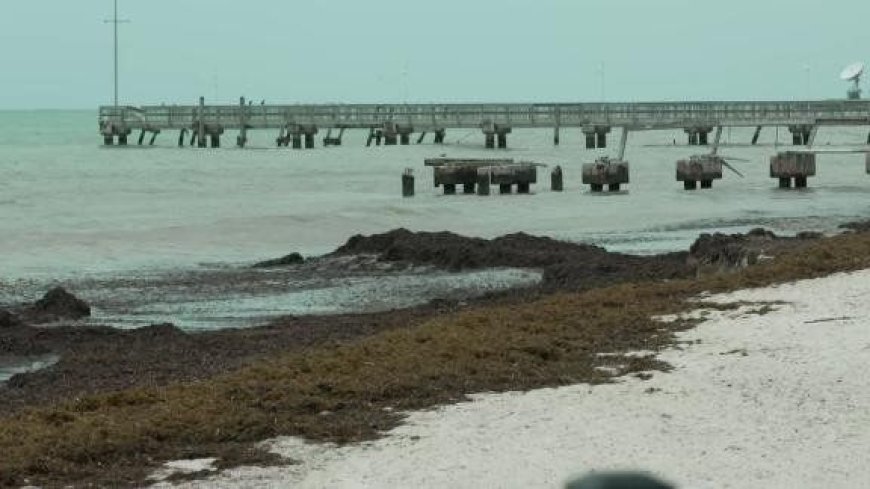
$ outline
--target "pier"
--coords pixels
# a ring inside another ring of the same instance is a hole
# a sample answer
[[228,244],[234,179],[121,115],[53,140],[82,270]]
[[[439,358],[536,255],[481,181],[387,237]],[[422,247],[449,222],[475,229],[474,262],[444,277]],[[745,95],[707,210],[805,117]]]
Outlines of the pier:
[[[153,144],[160,133],[178,131],[178,146],[222,147],[221,137],[228,131],[237,131],[236,146],[245,148],[250,130],[276,131],[276,145],[300,150],[316,148],[316,135],[324,133],[323,146],[340,146],[347,130],[364,130],[368,132],[366,146],[422,144],[430,133],[434,144],[444,144],[446,132],[451,129],[480,130],[483,147],[494,150],[507,148],[510,134],[519,129],[544,128],[553,130],[553,145],[560,145],[562,131],[573,129],[583,134],[586,149],[607,148],[609,135],[617,129],[620,136],[615,157],[603,157],[583,166],[582,180],[593,192],[618,191],[629,182],[629,164],[624,157],[630,132],[657,130],[683,130],[688,146],[710,146],[710,154],[698,154],[677,162],[676,178],[688,190],[712,188],[713,181],[721,179],[723,165],[737,173],[717,152],[724,127],[754,127],[750,144],[756,144],[764,127],[785,127],[792,134],[792,146],[806,146],[805,152],[818,153],[812,149],[819,128],[825,126],[870,126],[870,100],[778,101],[495,104],[377,104],[253,105],[241,97],[237,105],[207,105],[201,97],[197,105],[185,106],[176,105],[100,107],[99,130],[105,145],[128,145],[130,135],[138,130],[138,145]],[[458,184],[464,193],[489,194],[489,185],[499,185],[499,193],[510,193],[514,185],[519,193],[527,193],[538,177],[532,166],[515,167],[506,162],[464,165],[453,162],[449,164],[435,164],[435,187],[442,186],[446,195],[454,194]],[[815,155],[792,151],[778,154],[771,159],[771,178],[778,179],[780,188],[805,188],[809,177],[815,176]],[[403,193],[414,194],[410,185]]]
[[633,131],[672,129],[685,131],[687,144],[705,146],[713,129],[725,127],[756,127],[751,143],[756,143],[762,127],[786,126],[792,134],[794,145],[811,145],[819,126],[870,126],[870,100],[688,102],[487,104],[364,104],[254,105],[242,98],[237,105],[207,105],[202,97],[197,105],[121,106],[104,106],[99,109],[99,131],[106,145],[126,145],[130,134],[138,130],[140,145],[150,133],[149,143],[153,144],[158,134],[170,131],[179,131],[179,145],[189,144],[201,147],[221,147],[221,136],[227,131],[237,131],[236,143],[240,148],[246,146],[248,131],[275,130],[277,145],[301,149],[313,149],[317,133],[325,132],[324,146],[340,145],[345,130],[355,129],[369,131],[367,145],[411,145],[413,134],[417,134],[416,143],[421,144],[430,133],[435,144],[444,142],[446,130],[455,129],[479,129],[484,147],[495,149],[508,147],[510,134],[516,129],[543,128],[553,129],[553,143],[558,146],[562,130],[579,130],[584,134],[586,148],[607,148],[609,132],[617,128]]

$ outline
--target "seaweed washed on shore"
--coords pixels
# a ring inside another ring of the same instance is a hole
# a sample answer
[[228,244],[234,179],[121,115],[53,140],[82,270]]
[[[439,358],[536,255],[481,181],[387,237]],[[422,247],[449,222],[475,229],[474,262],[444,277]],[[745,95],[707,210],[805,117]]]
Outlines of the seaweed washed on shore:
[[[381,368],[391,368],[417,354],[410,351],[393,352],[388,345],[421,335],[429,339],[416,345],[425,350],[430,342],[440,342],[438,331],[474,316],[483,329],[497,326],[502,337],[479,337],[469,345],[491,338],[488,354],[474,353],[477,373],[461,370],[445,376],[423,365],[405,387],[376,387],[365,382],[344,390],[330,381],[331,388],[302,395],[312,402],[300,413],[291,388],[286,399],[271,399],[286,409],[289,424],[239,433],[224,425],[233,435],[204,443],[222,453],[277,434],[301,434],[315,438],[348,441],[370,437],[398,421],[386,412],[374,416],[372,407],[413,408],[454,400],[466,393],[487,390],[524,389],[567,382],[607,382],[593,354],[667,345],[669,335],[652,335],[648,314],[677,307],[673,302],[702,283],[692,279],[700,273],[766,262],[777,255],[800,257],[803,250],[838,244],[812,235],[782,239],[760,230],[744,235],[706,235],[699,238],[690,252],[646,257],[622,255],[591,246],[566,243],[519,234],[485,241],[446,233],[416,233],[400,230],[381,235],[353,238],[334,255],[377,255],[379,260],[458,269],[500,266],[531,267],[544,270],[544,281],[536,288],[495,294],[470,301],[434,301],[423,306],[381,313],[279,318],[267,327],[187,334],[168,324],[132,331],[70,326],[41,327],[23,323],[13,312],[0,330],[0,346],[15,345],[5,339],[17,337],[32,347],[60,355],[58,363],[42,371],[18,375],[0,389],[0,405],[12,434],[17,422],[36,422],[24,408],[87,414],[79,405],[82,399],[94,399],[97,407],[130,396],[146,395],[145,405],[166,402],[164,395],[147,394],[156,388],[165,393],[243,378],[256,384],[259,370],[291,357],[306,363],[326,354],[323,363],[349,382],[348,376],[374,374],[359,365],[351,351],[361,350]],[[69,462],[63,451],[52,450],[48,480],[102,480],[119,475],[117,468],[136,481],[152,460],[182,455],[176,442],[168,442],[153,453],[135,455],[122,449],[103,469]],[[28,472],[25,449],[0,471],[8,481]],[[668,306],[649,307],[649,300],[664,300],[643,290],[667,285],[673,283]],[[648,358],[630,360],[624,373],[667,368]],[[243,396],[228,395],[224,402],[265,399],[273,395],[256,388]],[[781,278],[798,278],[815,272],[781,264]],[[514,367],[503,370],[497,353],[507,340]],[[305,370],[281,367],[280,377],[306,377]],[[860,265],[866,257],[857,256],[855,265],[820,264],[819,271]],[[707,286],[734,274],[711,274]],[[584,303],[584,317],[576,317],[574,307]],[[420,375],[432,377],[422,392]],[[342,412],[333,420],[318,414]],[[555,324],[562,333],[546,332]],[[535,368],[522,374],[524,364]],[[241,414],[230,408],[226,416]],[[755,281],[776,280],[773,275]],[[579,357],[569,351],[586,351]],[[346,370],[356,365],[355,375]]]

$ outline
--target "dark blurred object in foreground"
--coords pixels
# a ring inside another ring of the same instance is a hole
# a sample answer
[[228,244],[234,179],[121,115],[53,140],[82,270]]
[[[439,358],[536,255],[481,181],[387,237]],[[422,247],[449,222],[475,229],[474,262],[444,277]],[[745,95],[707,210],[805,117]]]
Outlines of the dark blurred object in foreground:
[[566,484],[565,489],[676,489],[671,485],[663,482],[649,475],[642,473],[618,472],[610,473],[593,473]]

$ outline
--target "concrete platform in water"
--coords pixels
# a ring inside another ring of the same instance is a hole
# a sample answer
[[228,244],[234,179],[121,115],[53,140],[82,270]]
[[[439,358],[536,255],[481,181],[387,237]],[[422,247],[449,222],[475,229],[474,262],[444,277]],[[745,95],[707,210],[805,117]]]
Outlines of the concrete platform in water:
[[490,195],[490,185],[498,185],[500,194],[510,194],[515,185],[517,193],[525,194],[530,192],[531,185],[537,183],[537,168],[544,165],[531,162],[516,162],[512,159],[468,159],[435,158],[425,160],[424,164],[433,168],[433,182],[435,187],[443,187],[444,195],[451,195],[456,193],[457,186],[461,185],[465,194]]

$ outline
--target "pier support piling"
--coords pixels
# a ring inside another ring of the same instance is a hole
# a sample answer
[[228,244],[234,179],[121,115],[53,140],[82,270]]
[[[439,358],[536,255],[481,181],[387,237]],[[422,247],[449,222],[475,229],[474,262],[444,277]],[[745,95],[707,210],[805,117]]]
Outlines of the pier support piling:
[[444,183],[443,188],[444,195],[455,195],[456,193],[456,185],[454,184],[445,184]]
[[770,177],[778,179],[780,188],[789,188],[783,186],[784,182],[794,180],[794,188],[805,188],[807,185],[807,178],[816,175],[816,155],[812,153],[784,152],[771,157],[770,162]]
[[756,145],[759,139],[762,128],[762,126],[757,126],[753,135],[751,142],[752,145]]
[[477,171],[477,179],[476,181],[477,195],[482,196],[489,196],[490,192],[491,172],[489,168],[479,168]]
[[510,184],[499,184],[499,193],[503,195],[512,193],[512,185]]
[[582,183],[588,185],[593,192],[600,192],[606,184],[611,191],[618,191],[622,184],[629,184],[629,164],[625,161],[612,159],[608,157],[601,157],[593,163],[584,164],[582,170]]
[[475,183],[464,183],[463,186],[463,193],[467,195],[474,194],[475,192]]
[[581,129],[585,137],[585,143],[586,149],[605,148],[607,147],[607,135],[612,129],[608,126],[585,126]]
[[414,130],[412,126],[404,126],[396,125],[396,131],[398,134],[399,139],[399,143],[404,146],[405,145],[409,145],[410,143],[411,136]]
[[793,145],[798,146],[806,145],[811,146],[814,141],[816,129],[815,125],[790,125],[788,128],[792,135],[792,141]]
[[421,132],[418,138],[417,139],[416,144],[420,145],[421,144],[422,144],[427,134],[426,132]]
[[495,147],[495,134],[491,133],[486,133],[485,136],[485,148],[488,149],[494,149]]
[[114,144],[114,136],[111,134],[104,134],[103,138],[104,140],[104,145],[107,146],[113,146]]
[[558,192],[563,192],[563,172],[561,166],[556,166],[551,173],[551,191]]
[[702,155],[695,155],[685,160],[679,160],[676,164],[676,180],[684,182],[684,189],[689,190],[695,190],[698,186],[699,181],[701,189],[708,189],[712,188],[714,180],[721,179],[723,176],[724,159],[714,154],[706,154]]
[[402,191],[403,197],[413,197],[415,194],[415,179],[414,174],[412,169],[408,168],[403,171],[402,177]]
[[596,142],[597,148],[606,148],[607,146],[607,133],[605,132],[596,132]]
[[435,136],[434,137],[434,143],[437,144],[444,144],[445,139],[446,135],[446,130],[444,129],[439,129],[434,132]]

